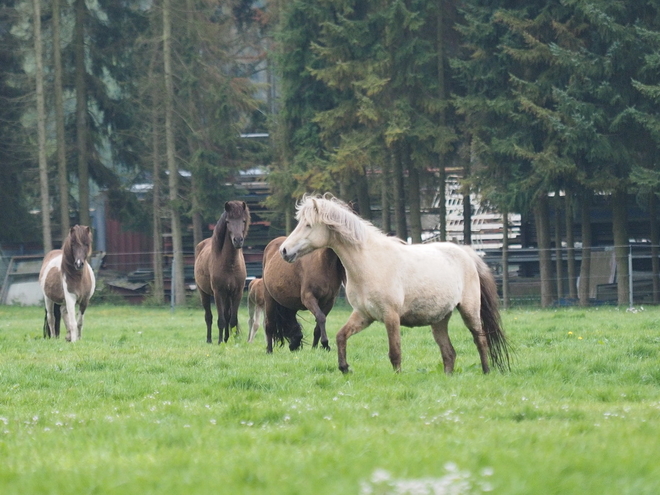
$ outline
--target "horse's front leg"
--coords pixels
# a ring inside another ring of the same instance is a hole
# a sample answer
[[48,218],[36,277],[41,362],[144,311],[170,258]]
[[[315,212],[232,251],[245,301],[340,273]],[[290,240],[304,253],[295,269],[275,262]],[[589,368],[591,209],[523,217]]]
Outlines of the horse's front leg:
[[62,308],[62,314],[67,330],[66,340],[72,342],[79,340],[78,327],[76,316],[76,298],[75,294],[72,294],[67,291],[64,291],[65,304]]
[[240,333],[240,326],[238,316],[238,314],[243,294],[242,285],[241,288],[236,290],[235,293],[231,294],[231,305],[226,309],[228,314],[227,319],[228,320],[226,340],[228,339],[229,335],[230,329],[235,328],[235,334],[237,338]]
[[77,319],[77,323],[78,333],[80,340],[82,337],[82,333],[84,318],[84,314],[86,310],[88,304],[88,300],[84,299],[80,302],[79,309],[79,313]]
[[316,348],[320,339],[323,348],[330,351],[330,348],[326,331],[326,315],[319,306],[318,301],[311,293],[307,294],[303,294],[301,300],[305,307],[314,315],[316,322],[313,341],[312,348]]
[[225,303],[223,299],[220,294],[216,290],[214,298],[215,296],[217,315],[217,325],[219,333],[218,344],[221,344],[223,341],[223,334],[224,336],[224,342],[227,342],[229,334],[229,320],[225,312]]
[[375,320],[365,317],[356,311],[353,311],[348,320],[339,331],[336,336],[338,356],[338,362],[339,368],[342,373],[347,373],[349,370],[349,366],[346,360],[346,342],[349,337],[359,332],[370,325]]

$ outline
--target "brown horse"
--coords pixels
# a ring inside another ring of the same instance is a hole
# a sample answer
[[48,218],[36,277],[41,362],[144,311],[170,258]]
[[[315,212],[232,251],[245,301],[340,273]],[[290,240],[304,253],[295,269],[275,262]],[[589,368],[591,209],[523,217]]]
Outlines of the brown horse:
[[[43,292],[46,312],[44,324],[44,337],[59,337],[61,312],[63,313],[65,326],[67,330],[66,340],[71,342],[81,339],[82,333],[84,314],[95,289],[95,277],[92,269],[87,261],[92,251],[92,241],[90,228],[86,226],[75,225],[70,231],[61,249],[49,251],[44,258],[39,277],[39,282]],[[79,308],[79,316],[76,315],[76,304]]]
[[264,251],[264,264],[263,277],[265,288],[264,295],[266,315],[265,328],[267,340],[267,352],[272,352],[273,339],[283,344],[284,339],[288,340],[290,350],[296,350],[302,345],[302,330],[296,318],[297,311],[307,309],[314,315],[316,322],[312,347],[317,347],[319,339],[325,349],[330,350],[325,325],[327,316],[333,307],[341,285],[345,280],[345,270],[337,256],[331,249],[321,249],[293,263],[288,263],[282,259],[279,250],[286,237],[279,237],[270,242]]
[[264,288],[263,279],[257,278],[250,282],[248,289],[248,311],[249,315],[248,326],[249,329],[248,342],[252,342],[259,328],[262,317],[264,313],[265,306],[264,295]]
[[250,212],[244,201],[230,201],[225,203],[225,210],[215,226],[212,237],[202,241],[196,246],[194,270],[195,280],[205,312],[205,320],[207,328],[207,343],[212,343],[212,328],[213,316],[211,310],[211,296],[215,300],[219,333],[218,344],[222,343],[224,330],[224,342],[228,340],[231,328],[236,328],[236,333],[239,334],[238,313],[247,274],[242,248],[250,224]]

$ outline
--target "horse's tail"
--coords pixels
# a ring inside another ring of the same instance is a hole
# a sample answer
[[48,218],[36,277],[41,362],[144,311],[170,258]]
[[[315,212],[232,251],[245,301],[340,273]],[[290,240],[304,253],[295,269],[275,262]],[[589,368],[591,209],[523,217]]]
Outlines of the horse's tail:
[[510,370],[510,357],[509,344],[502,328],[501,319],[499,309],[499,298],[496,285],[495,280],[489,267],[479,256],[474,250],[468,249],[475,262],[479,277],[481,297],[480,316],[482,324],[482,328],[485,333],[489,349],[490,363],[502,371]]
[[288,341],[290,350],[293,351],[302,347],[303,339],[302,327],[298,321],[295,311],[287,308],[274,301],[275,307],[275,327],[273,335],[273,339],[278,342],[280,346],[284,346],[284,340]]

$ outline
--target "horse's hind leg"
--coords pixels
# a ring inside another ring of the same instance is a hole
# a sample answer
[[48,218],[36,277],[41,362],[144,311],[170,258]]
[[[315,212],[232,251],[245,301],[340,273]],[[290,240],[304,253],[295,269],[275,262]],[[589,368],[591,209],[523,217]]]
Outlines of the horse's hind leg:
[[199,292],[202,305],[205,311],[205,321],[207,329],[207,343],[212,343],[212,330],[213,316],[211,310],[210,302],[211,296],[208,294],[200,290]]
[[483,330],[480,315],[480,308],[477,304],[476,308],[474,305],[467,306],[462,303],[457,307],[462,317],[465,324],[472,334],[474,342],[478,350],[482,367],[483,374],[489,373],[488,354],[488,350],[489,348],[487,338]]
[[258,329],[259,323],[257,319],[255,326],[255,317],[257,314],[259,309],[255,301],[253,301],[251,297],[248,297],[248,311],[249,315],[248,324],[248,342],[251,343],[255,336]]
[[55,337],[55,320],[54,309],[55,305],[52,300],[47,297],[46,296],[44,300],[45,306],[45,313],[43,335],[44,333],[44,338],[51,338]]
[[445,373],[449,374],[453,373],[455,361],[456,353],[451,343],[448,332],[448,324],[452,314],[450,312],[443,320],[438,323],[432,325],[432,330],[434,338],[440,349]]

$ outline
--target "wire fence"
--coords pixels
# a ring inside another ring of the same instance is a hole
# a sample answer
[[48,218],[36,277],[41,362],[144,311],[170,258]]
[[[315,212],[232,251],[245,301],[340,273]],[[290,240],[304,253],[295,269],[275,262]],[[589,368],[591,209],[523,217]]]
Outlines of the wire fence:
[[[510,305],[541,306],[541,283],[540,254],[548,254],[551,270],[546,279],[546,287],[551,287],[552,305],[565,306],[578,304],[577,295],[581,277],[587,277],[589,305],[617,304],[621,301],[618,292],[621,279],[617,270],[615,246],[591,247],[588,268],[583,270],[583,251],[580,245],[571,249],[565,247],[549,249],[544,253],[535,248],[518,248],[508,250],[508,277],[504,276],[503,252],[499,249],[479,251],[494,273],[500,294],[504,294],[504,284],[508,281],[507,290]],[[116,302],[143,303],[153,289],[154,275],[153,260],[155,253],[147,250],[123,253],[94,253],[92,265],[97,276],[99,290],[117,297],[109,298]],[[42,296],[38,281],[42,258],[39,253],[12,255],[4,253],[0,257],[0,304],[40,304]],[[659,247],[646,243],[633,243],[618,251],[625,254],[628,271],[625,278],[630,291],[625,302],[628,306],[659,303],[657,270]],[[249,249],[245,253],[248,279],[262,277],[262,251]],[[194,252],[184,252],[184,268],[185,286],[189,292],[194,292]],[[172,280],[172,255],[166,253],[163,258],[163,276],[165,295],[168,302]]]

